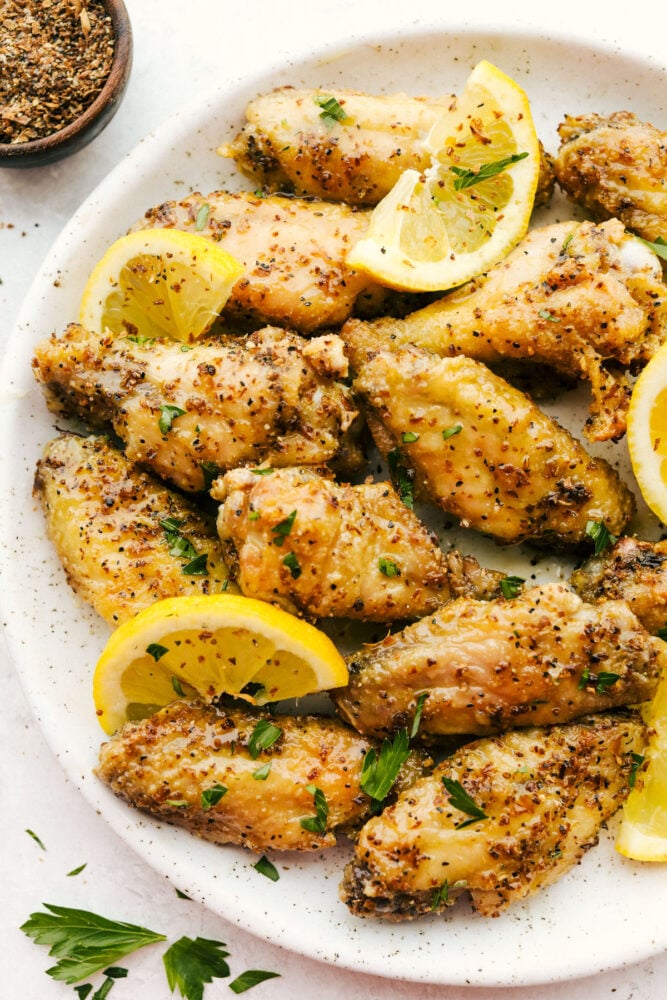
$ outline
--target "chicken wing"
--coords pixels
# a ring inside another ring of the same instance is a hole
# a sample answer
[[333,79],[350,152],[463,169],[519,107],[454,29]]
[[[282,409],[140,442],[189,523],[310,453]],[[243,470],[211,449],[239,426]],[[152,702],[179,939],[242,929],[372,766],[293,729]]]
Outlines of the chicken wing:
[[468,594],[492,596],[498,589],[503,574],[483,569],[476,560],[454,551],[444,554],[436,538],[403,503],[389,482],[342,485],[308,468],[279,469],[265,476],[244,468],[230,471],[213,485],[212,497],[222,501],[217,523],[229,562],[242,592],[314,618],[344,617],[387,622],[425,615],[454,596]]
[[[335,846],[336,833],[360,825],[370,814],[371,800],[360,787],[362,762],[372,745],[335,719],[312,716],[269,715],[238,709],[222,709],[194,702],[176,701],[149,718],[127,724],[100,748],[97,776],[119,796],[132,805],[218,844],[238,844],[259,852],[268,849],[310,851]],[[414,752],[400,779],[408,785],[424,770],[425,758]],[[256,746],[261,727],[272,726],[274,741],[265,749]],[[317,807],[320,795],[324,795],[324,806]]]
[[483,916],[495,916],[510,904],[560,879],[597,842],[602,824],[621,806],[627,795],[629,779],[646,742],[645,728],[638,717],[622,713],[593,716],[574,724],[511,732],[501,737],[483,739],[465,746],[399,797],[397,802],[364,824],[356,842],[354,857],[346,869],[340,895],[353,913],[360,916],[380,916],[396,921],[443,910],[463,893],[470,893],[473,909]]
[[621,111],[607,115],[590,114],[566,117],[557,129],[562,143],[553,164],[559,186],[594,218],[601,220],[617,217],[630,230],[651,241],[664,238],[667,232],[667,133],[641,120],[633,113]]
[[656,634],[667,627],[667,540],[655,543],[640,540],[635,537],[626,536],[619,539],[612,548],[592,557],[571,574],[570,584],[585,601],[610,600],[622,599],[627,602],[649,633]]
[[[431,165],[431,157],[423,142],[430,129],[455,101],[454,95],[437,98],[410,97],[403,94],[375,96],[351,90],[322,91],[283,87],[250,101],[246,111],[246,123],[233,141],[220,147],[218,153],[233,158],[241,171],[270,190],[291,191],[355,205],[372,206],[388,193],[405,169],[425,170]],[[541,165],[536,204],[548,203],[554,187],[552,160],[541,147]]]
[[482,277],[402,319],[385,318],[371,322],[350,319],[342,330],[353,368],[359,368],[378,349],[396,349],[410,342],[443,356],[463,354],[490,364],[503,359],[525,359],[548,364],[563,373],[592,383],[592,403],[586,433],[593,440],[618,439],[625,431],[630,389],[623,369],[637,370],[647,362],[664,339],[667,328],[667,292],[659,259],[646,245],[625,233],[622,223],[614,219],[598,227],[590,223],[560,223],[531,231],[511,254]]
[[366,276],[345,266],[345,256],[348,249],[366,233],[369,215],[340,204],[284,197],[260,197],[247,193],[232,194],[216,191],[206,195],[193,193],[181,201],[169,201],[150,209],[134,228],[176,228],[209,237],[243,263],[246,270],[234,287],[224,310],[224,316],[242,325],[271,323],[304,333],[342,324],[354,312],[368,315],[377,314],[388,295]]
[[36,347],[33,363],[34,374],[62,408],[96,424],[110,424],[124,443],[129,460],[142,464],[172,484],[187,491],[202,491],[214,475],[239,464],[266,461],[278,465],[337,463],[348,469],[356,469],[363,459],[354,435],[357,414],[348,389],[340,380],[348,370],[339,337],[318,337],[308,341],[278,328],[266,328],[247,337],[197,343],[188,351],[171,339],[142,342],[138,339],[94,335],[77,325],[71,325],[61,338],[53,336]]
[[151,475],[136,468],[104,437],[83,438],[68,433],[49,442],[38,464],[35,479],[35,493],[43,505],[48,531],[72,588],[111,625],[120,624],[156,600],[172,596],[215,593],[235,587],[230,581],[213,519]]
[[485,735],[516,727],[566,722],[585,714],[651,699],[661,671],[667,664],[667,645],[648,634],[624,600],[587,604],[566,586],[554,583],[532,588],[514,598],[483,601],[462,597],[425,618],[348,657],[349,685],[331,692],[340,715],[364,735],[386,736],[407,725],[415,714],[419,693],[426,692],[418,735],[426,741],[452,735]]
[[413,477],[417,488],[462,522],[505,543],[529,540],[563,548],[590,544],[586,529],[590,521],[603,521],[612,534],[619,535],[634,512],[634,498],[607,461],[591,457],[567,431],[538,409],[531,399],[478,362],[466,357],[439,357],[413,347],[379,352],[362,368],[353,385],[368,409],[367,419],[379,448]]

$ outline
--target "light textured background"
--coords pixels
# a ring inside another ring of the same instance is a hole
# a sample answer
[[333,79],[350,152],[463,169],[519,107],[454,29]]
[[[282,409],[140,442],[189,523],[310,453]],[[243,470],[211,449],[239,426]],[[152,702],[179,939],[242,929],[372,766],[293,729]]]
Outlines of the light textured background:
[[[602,1000],[663,1000],[667,991],[667,956],[657,956],[649,963],[588,979],[540,987],[501,990],[426,986],[358,975],[288,954],[222,920],[195,903],[177,899],[171,884],[151,870],[117,837],[71,785],[41,734],[4,649],[0,644],[0,844],[0,999],[48,1000],[74,996],[73,990],[43,974],[50,963],[45,949],[35,946],[17,928],[43,901],[78,906],[161,930],[172,940],[183,934],[215,938],[227,942],[233,976],[248,968],[271,969],[282,977],[257,987],[249,996],[285,1000],[305,991],[324,1000],[413,1000]],[[126,0],[134,27],[135,63],[127,96],[116,118],[88,149],[54,166],[28,171],[0,170],[0,339],[6,340],[35,272],[61,227],[94,187],[134,144],[175,110],[225,74],[232,76],[297,47],[317,48],[334,33],[342,34],[346,22],[357,29],[383,23],[383,11],[395,18],[401,7],[372,0],[363,3],[290,0],[289,5],[260,0],[240,5],[221,0]],[[505,5],[476,0],[474,11],[450,4],[448,15],[460,24],[521,26],[553,24],[560,33],[568,26],[581,37],[645,45],[663,63],[667,47],[647,3],[607,6],[604,17],[569,0],[548,11],[544,5]],[[157,949],[147,949],[124,962],[131,976],[113,987],[112,1000],[166,1000],[169,993]],[[414,9],[404,8],[406,24],[418,18],[428,24],[429,13],[443,16],[444,4],[425,0]],[[205,1000],[231,995],[224,979],[206,987]],[[17,558],[16,579],[2,581],[2,587],[28,586]],[[46,845],[43,851],[25,830],[33,829]],[[66,873],[86,862],[87,868],[73,879]],[[600,904],[623,906],[622,898]]]

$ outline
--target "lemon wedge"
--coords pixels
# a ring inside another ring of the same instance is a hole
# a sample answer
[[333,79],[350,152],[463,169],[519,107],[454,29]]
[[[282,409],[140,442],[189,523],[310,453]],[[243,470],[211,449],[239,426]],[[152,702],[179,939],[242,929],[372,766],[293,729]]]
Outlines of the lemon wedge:
[[633,470],[643,497],[650,508],[663,523],[667,523],[667,342],[658,350],[638,377],[633,390],[627,417],[627,441]]
[[475,66],[459,99],[432,127],[424,145],[431,156],[431,165],[424,173],[406,169],[393,188],[373,210],[366,235],[352,247],[346,259],[349,266],[367,272],[383,284],[405,291],[449,290],[488,270],[511,250],[527,232],[539,177],[540,149],[527,96],[521,87],[485,59]]
[[125,235],[112,244],[92,271],[83,292],[79,316],[80,323],[92,332],[101,333],[107,330],[119,335],[137,335],[148,338],[167,336],[180,341],[192,341],[207,331],[220,313],[244,268],[238,261],[212,241],[200,235],[169,229],[147,229]]
[[158,601],[121,625],[111,635],[97,663],[93,681],[93,694],[98,720],[109,735],[126,721],[146,717],[178,697],[196,694],[208,701],[223,693],[243,697],[256,704],[293,698],[347,684],[347,665],[331,640],[315,627],[263,601],[230,594],[179,596]]
[[667,862],[667,674],[663,674],[653,699],[645,708],[644,717],[649,729],[649,737],[644,764],[638,759],[633,786],[623,807],[615,848],[625,857],[640,861]]

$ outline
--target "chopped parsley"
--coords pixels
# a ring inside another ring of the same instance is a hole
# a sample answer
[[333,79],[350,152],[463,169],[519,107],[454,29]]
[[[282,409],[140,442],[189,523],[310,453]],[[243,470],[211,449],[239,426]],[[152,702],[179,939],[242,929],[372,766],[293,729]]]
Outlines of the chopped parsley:
[[500,581],[500,586],[503,597],[509,599],[515,598],[518,594],[525,580],[523,578],[511,575],[504,578]]
[[273,881],[278,881],[280,877],[278,870],[272,862],[263,854],[254,866],[252,867],[258,872]]
[[307,831],[315,833],[325,833],[329,809],[324,792],[318,787],[311,783],[306,786],[306,790],[314,797],[314,802],[316,815],[311,817],[304,817],[300,819],[300,826]]
[[407,432],[403,432],[401,437],[402,443],[413,443],[419,440],[420,434],[410,431]]
[[208,789],[204,789],[201,794],[201,804],[204,811],[207,811],[217,805],[228,791],[228,788],[220,783],[216,783]]
[[245,971],[228,984],[233,993],[238,995],[247,991],[260,983],[270,979],[280,977],[279,973],[255,969]]
[[210,205],[207,203],[203,203],[200,207],[197,213],[195,224],[195,230],[200,231],[204,229],[208,221],[210,213]]
[[448,800],[451,805],[471,818],[455,825],[455,829],[462,829],[480,820],[489,818],[482,808],[477,805],[471,797],[465,790],[459,781],[443,775],[442,780],[445,789],[449,794]]
[[597,674],[596,689],[596,693],[603,694],[619,680],[621,679],[621,675],[611,672],[605,671],[601,671]]
[[185,692],[182,686],[180,679],[174,675],[171,675],[171,681],[172,687],[177,695],[180,697],[185,697]]
[[369,749],[365,754],[361,770],[360,785],[363,791],[376,803],[382,803],[394,784],[402,766],[409,756],[409,739],[407,729],[403,728],[396,733],[392,740],[384,739],[378,756],[375,748]]
[[611,534],[603,521],[592,520],[588,520],[585,527],[585,534],[592,539],[594,543],[594,551],[595,555],[599,555],[607,546],[615,544],[617,537]]
[[25,832],[35,841],[42,850],[46,851],[46,848],[43,842],[35,832],[30,829],[26,828]]
[[656,634],[657,637],[664,641],[667,641],[667,625],[659,629]]
[[636,781],[637,775],[641,767],[645,760],[645,756],[635,752],[631,752],[632,765],[628,777],[628,785],[630,789],[634,788]]
[[643,243],[647,246],[663,260],[667,260],[667,241],[659,235],[654,242],[653,242],[637,237]]
[[186,413],[186,411],[177,406],[169,404],[162,404],[160,407],[160,415],[158,423],[159,428],[162,434],[166,435],[171,430],[173,422],[175,418]]
[[458,434],[462,431],[462,424],[456,424],[442,430],[442,434],[443,440],[447,440],[452,437]]
[[543,309],[538,311],[538,316],[543,319],[550,322],[557,323],[561,322],[560,318],[553,315],[548,309]]
[[288,516],[277,524],[273,526],[271,530],[275,537],[272,539],[275,545],[282,546],[286,537],[290,534],[297,514],[297,510],[293,510]]
[[422,691],[418,696],[410,734],[410,738],[414,739],[418,732],[421,721],[422,714],[425,701],[429,695],[429,691]]
[[255,780],[259,780],[263,781],[267,779],[271,770],[272,762],[273,761],[269,761],[253,772],[252,776]]
[[282,733],[282,729],[267,719],[261,719],[255,726],[247,744],[249,753],[252,759],[256,759],[262,751],[268,749],[279,739]]
[[319,116],[327,129],[331,129],[338,123],[344,121],[347,117],[345,110],[336,98],[331,95],[318,95],[314,97],[315,103],[322,109]]
[[455,166],[449,168],[456,176],[454,187],[455,191],[459,191],[491,178],[502,172],[508,167],[529,156],[528,152],[521,152],[494,162],[483,164],[475,171]]
[[391,480],[401,500],[409,509],[413,509],[414,505],[414,482],[415,474],[414,470],[405,464],[405,457],[400,448],[396,447],[388,452],[387,457]]
[[73,869],[67,873],[67,877],[73,877],[79,874],[87,867],[87,863],[84,863]]
[[390,559],[381,556],[378,561],[378,568],[383,575],[390,578],[400,576],[401,572],[400,569],[396,563]]
[[146,653],[153,657],[156,662],[169,651],[168,648],[156,643],[151,643],[146,648]]
[[297,557],[294,552],[290,552],[282,560],[284,565],[288,568],[293,579],[297,579],[301,575],[302,571]]
[[208,572],[207,561],[208,557],[207,553],[201,553],[186,565],[182,567],[183,574],[197,576],[208,576]]
[[209,491],[215,479],[221,474],[221,470],[216,463],[209,461],[203,461],[200,465],[204,481],[204,490]]

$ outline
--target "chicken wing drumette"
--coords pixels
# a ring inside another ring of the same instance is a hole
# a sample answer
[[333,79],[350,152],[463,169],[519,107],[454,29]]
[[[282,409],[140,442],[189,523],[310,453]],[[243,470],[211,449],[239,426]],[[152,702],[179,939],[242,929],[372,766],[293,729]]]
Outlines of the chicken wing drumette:
[[483,916],[495,916],[507,906],[551,884],[567,872],[598,839],[601,826],[623,804],[629,789],[629,778],[645,745],[646,731],[638,716],[608,713],[581,720],[574,724],[518,731],[468,744],[405,792],[380,815],[369,819],[358,835],[353,859],[346,868],[340,894],[354,915],[401,920],[443,910],[463,893],[470,893],[473,908]]
[[665,237],[667,230],[667,133],[640,119],[632,112],[622,111],[607,115],[591,114],[566,117],[557,129],[562,143],[553,164],[559,186],[594,218],[600,220],[616,217],[631,231],[650,241]]
[[64,411],[74,413],[97,425],[111,424],[125,445],[126,455],[184,491],[200,491],[210,484],[211,476],[242,463],[268,462],[277,465],[339,463],[346,469],[357,469],[362,456],[353,434],[357,411],[342,380],[348,371],[340,339],[332,334],[307,340],[278,328],[266,328],[246,337],[200,342],[184,352],[182,345],[169,339],[138,342],[138,338],[94,334],[72,324],[61,338],[53,336],[36,347],[33,362],[34,374]]
[[490,364],[513,358],[548,364],[566,375],[591,382],[592,402],[586,433],[592,440],[617,439],[625,432],[630,390],[625,370],[638,370],[650,359],[667,333],[667,291],[658,257],[637,239],[628,235],[617,219],[598,226],[588,223],[560,223],[534,230],[503,260],[482,277],[402,319],[385,318],[370,322],[350,319],[341,331],[354,369],[359,369],[376,350],[397,349],[410,342],[444,356],[463,354]]
[[339,713],[362,734],[384,737],[407,725],[414,716],[420,694],[426,692],[418,735],[426,741],[456,735],[485,735],[520,726],[546,725],[615,707],[639,703],[651,699],[662,669],[667,665],[667,645],[648,633],[623,600],[587,604],[565,585],[553,583],[529,589],[514,598],[483,602],[462,597],[379,642],[348,656],[349,685],[331,692]]
[[212,497],[223,501],[218,516],[218,530],[235,577],[243,593],[316,618],[344,617],[387,622],[423,616],[459,594],[496,595],[503,574],[483,569],[474,558],[441,550],[436,538],[399,497],[390,483],[338,484],[329,476],[306,468],[277,469],[268,475],[259,475],[247,468],[232,470],[213,485]]
[[215,593],[232,587],[213,518],[151,475],[136,467],[104,437],[85,437],[67,434],[49,441],[38,464],[35,479],[35,492],[44,507],[47,529],[72,588],[112,625],[116,626],[156,600],[174,596]]
[[361,369],[353,385],[367,408],[367,419],[379,449],[413,478],[418,489],[463,523],[505,543],[529,540],[557,547],[572,547],[588,544],[587,526],[591,520],[603,522],[612,534],[619,535],[634,513],[634,498],[613,468],[604,460],[590,456],[571,434],[545,414],[525,395],[477,361],[464,357],[439,357],[411,346],[378,353]]

